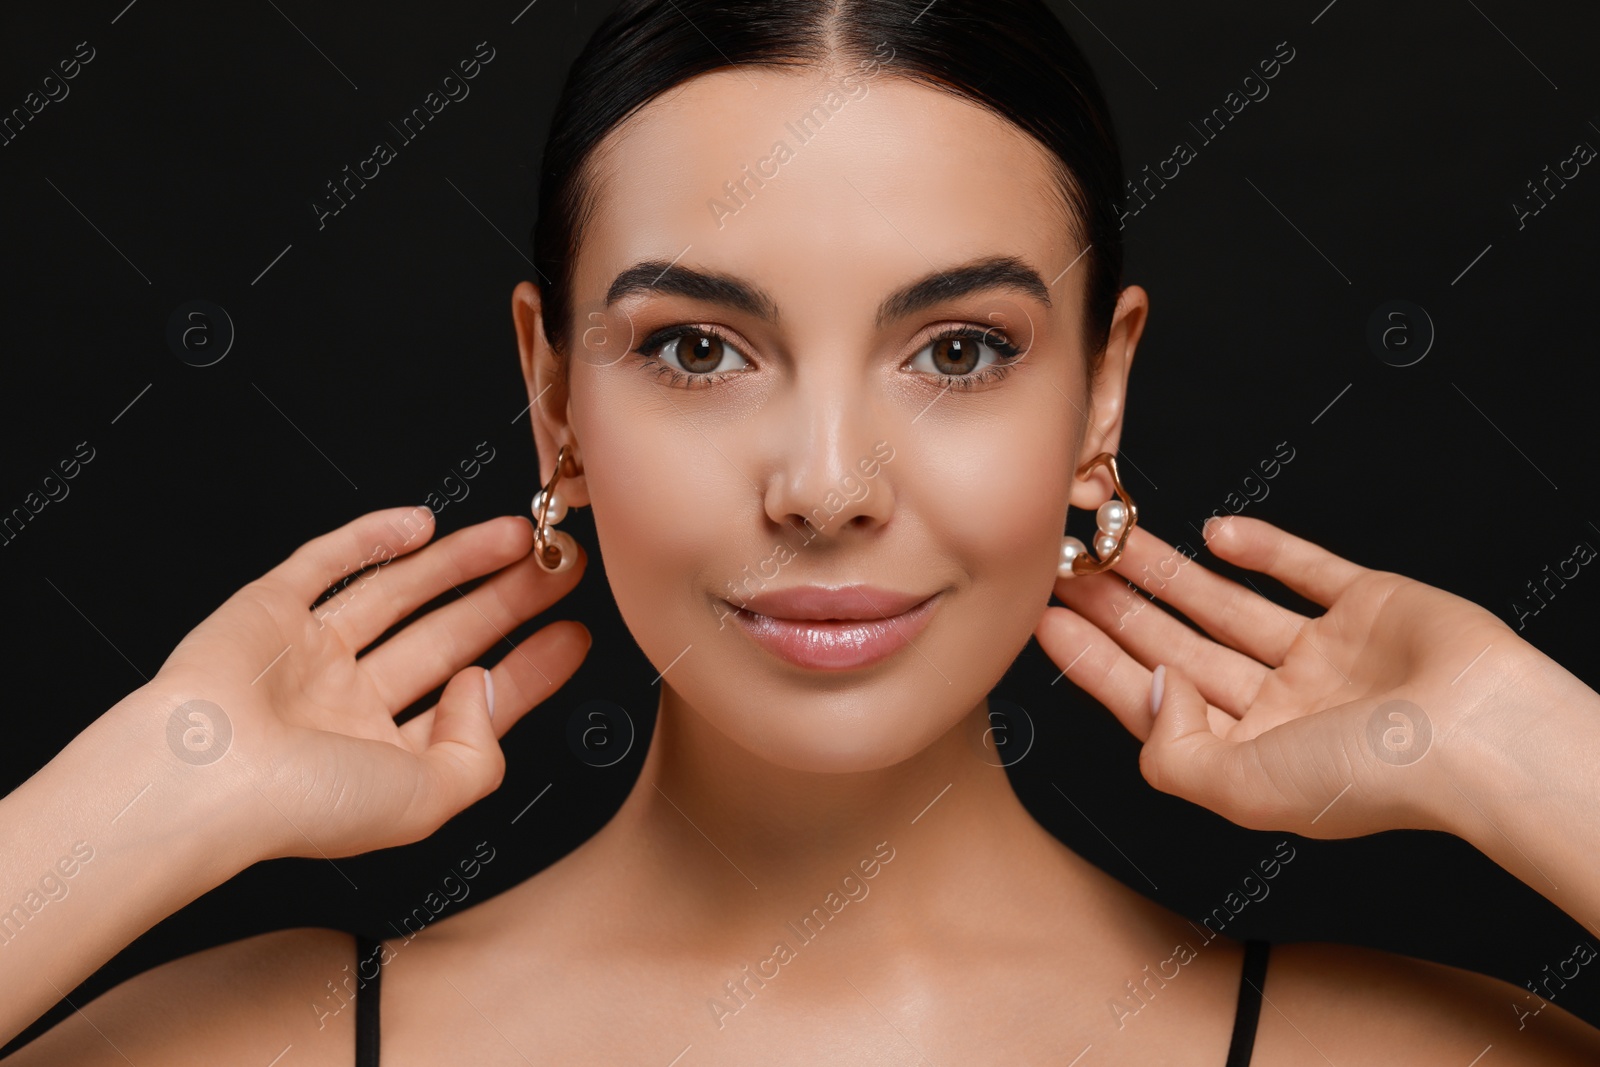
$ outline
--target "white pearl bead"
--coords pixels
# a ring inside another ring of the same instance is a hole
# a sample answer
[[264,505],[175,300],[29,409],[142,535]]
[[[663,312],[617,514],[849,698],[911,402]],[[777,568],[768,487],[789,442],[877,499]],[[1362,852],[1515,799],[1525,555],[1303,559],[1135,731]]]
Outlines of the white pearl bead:
[[[561,522],[568,513],[568,507],[558,491],[552,494],[549,512],[546,518],[547,523],[554,524]],[[539,510],[544,493],[542,489],[535,495],[532,505],[533,518],[537,521]]]
[[1073,567],[1074,560],[1087,552],[1087,548],[1082,541],[1074,536],[1067,535],[1062,538],[1061,546],[1060,561],[1058,565],[1058,578],[1071,578],[1076,576]]
[[566,532],[558,530],[550,530],[549,544],[560,548],[561,558],[558,564],[553,568],[546,567],[543,557],[538,558],[539,565],[548,573],[562,573],[572,568],[575,563],[578,552],[575,540]]
[[1102,504],[1097,511],[1097,524],[1100,530],[1113,534],[1120,534],[1127,521],[1127,508],[1121,499],[1111,499]]
[[1116,552],[1120,535],[1112,533],[1102,532],[1095,538],[1095,554],[1101,560],[1108,559]]

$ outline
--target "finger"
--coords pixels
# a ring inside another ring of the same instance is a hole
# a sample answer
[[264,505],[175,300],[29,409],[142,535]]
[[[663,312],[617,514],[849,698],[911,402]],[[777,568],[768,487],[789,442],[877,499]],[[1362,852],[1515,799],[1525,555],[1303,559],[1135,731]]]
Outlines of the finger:
[[387,706],[397,714],[436,687],[442,680],[476,660],[495,643],[503,641],[511,648],[509,633],[569,593],[583,575],[587,558],[580,547],[577,561],[569,570],[555,575],[544,571],[530,553],[469,592],[423,616],[358,659]]
[[1136,737],[1143,741],[1148,735],[1150,722],[1148,700],[1151,672],[1128,656],[1103,630],[1073,611],[1058,606],[1045,609],[1034,633],[1041,647],[1062,669],[1062,674],[1109,711]]
[[[1159,711],[1140,755],[1140,772],[1154,788],[1199,804],[1239,825],[1253,829],[1289,829],[1308,836],[1335,837],[1371,831],[1359,828],[1360,817],[1350,822],[1348,806],[1333,810],[1330,818],[1322,820],[1334,803],[1361,778],[1361,764],[1352,764],[1350,739],[1362,736],[1377,700],[1361,699],[1291,719],[1245,740],[1226,739],[1207,726],[1200,693],[1182,672],[1163,667]],[[1376,761],[1365,761],[1368,770]]]
[[1202,694],[1182,671],[1163,664],[1159,707],[1139,758],[1140,773],[1155,789],[1189,800],[1236,821],[1242,806],[1239,794],[1251,786],[1247,761],[1250,742],[1225,741],[1214,732]]
[[[1064,608],[1052,607],[1047,609],[1034,633],[1041,646],[1063,670],[1061,675],[1069,678],[1096,701],[1107,708],[1137,738],[1144,740],[1148,737],[1152,717],[1148,706],[1152,672],[1129,657],[1098,627]],[[1212,727],[1220,736],[1237,726],[1237,721],[1221,708],[1209,707],[1207,715]]]
[[1372,571],[1330,552],[1320,546],[1291,534],[1264,520],[1234,515],[1207,522],[1207,544],[1218,557],[1239,566],[1267,574],[1309,600],[1324,607],[1330,607],[1355,580]]
[[1097,626],[1149,670],[1164,662],[1179,666],[1196,680],[1207,701],[1238,719],[1255,700],[1269,669],[1255,660],[1202,635],[1160,607],[1136,589],[1119,573],[1075,577],[1061,583],[1060,597],[1075,612]]
[[[578,669],[592,644],[592,637],[583,625],[575,621],[563,620],[542,628],[506,655],[491,669],[493,696],[492,727],[496,736],[501,737],[532,708],[554,694]],[[435,709],[430,709],[403,724],[399,731],[415,749],[420,749],[431,734]]]
[[284,589],[308,607],[337,582],[368,567],[422,547],[435,532],[432,511],[424,506],[385,509],[367,513],[338,528],[304,543],[287,558],[264,575],[263,579]]
[[502,568],[529,554],[533,541],[533,526],[526,518],[505,516],[455,531],[422,552],[379,566],[357,579],[313,611],[322,626],[331,626],[353,651],[364,650],[391,627],[445,591]]
[[592,644],[592,635],[582,624],[572,620],[562,620],[545,627],[502,658],[494,669],[496,689],[495,728],[501,736],[530,710],[550,697],[571,678],[585,659]]
[[1308,618],[1276,604],[1258,593],[1203,567],[1198,561],[1137,525],[1131,532],[1122,557],[1112,569],[1177,609],[1222,643],[1270,667],[1280,666],[1300,629]]
[[475,668],[458,672],[446,686],[430,721],[430,730],[420,757],[422,774],[410,803],[398,820],[398,831],[411,841],[426,836],[469,805],[498,788],[505,774],[505,758],[490,720],[484,670]]

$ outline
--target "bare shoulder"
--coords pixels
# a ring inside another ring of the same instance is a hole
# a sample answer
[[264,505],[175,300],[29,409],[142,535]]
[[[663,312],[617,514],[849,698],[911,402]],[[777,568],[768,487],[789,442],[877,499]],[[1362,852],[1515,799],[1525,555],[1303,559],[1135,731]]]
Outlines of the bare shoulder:
[[1310,942],[1273,946],[1265,982],[1253,1067],[1318,1062],[1465,1066],[1493,1047],[1496,1062],[1513,1062],[1531,1067],[1576,1067],[1600,1062],[1600,1031],[1553,1003],[1503,980],[1443,964],[1357,946]]
[[158,1063],[168,1067],[202,1067],[227,1062],[271,1064],[292,1047],[292,1062],[303,1067],[347,1067],[354,1062],[355,949],[352,934],[325,928],[295,928],[265,933],[206,949],[157,966],[109,990],[3,1061],[4,1067],[125,1067],[129,1063]]

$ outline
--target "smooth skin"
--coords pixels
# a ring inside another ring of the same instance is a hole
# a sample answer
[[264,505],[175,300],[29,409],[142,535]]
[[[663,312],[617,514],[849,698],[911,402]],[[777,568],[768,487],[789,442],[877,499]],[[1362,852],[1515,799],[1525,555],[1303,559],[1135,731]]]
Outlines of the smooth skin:
[[[1080,461],[1119,444],[1131,365],[1150,307],[1139,286],[1122,291],[1100,375],[1087,381],[1078,248],[1040,148],[997,116],[926,87],[880,75],[731,219],[706,203],[829,88],[823,74],[743,70],[705,75],[643,109],[603,146],[597,211],[576,265],[577,350],[561,359],[545,341],[539,290],[524,282],[511,301],[544,480],[564,444],[577,460],[563,495],[592,509],[613,595],[662,685],[657,725],[639,780],[613,819],[576,851],[520,885],[392,942],[383,985],[385,1067],[448,1063],[1073,1063],[1221,1066],[1232,1024],[1242,956],[1073,854],[1039,826],[967,738],[988,719],[985,697],[1030,637],[1144,743],[1139,765],[1151,783],[1249,826],[1334,838],[1414,825],[1457,833],[1582,921],[1598,913],[1595,760],[1600,698],[1477,606],[1398,575],[1369,571],[1260,520],[1233,517],[1207,541],[1218,557],[1281,580],[1327,610],[1307,620],[1190,561],[1156,585],[1172,547],[1138,527],[1115,573],[1061,581],[1054,574],[1066,512],[1108,499],[1107,478],[1075,479]],[[495,663],[493,719],[477,657],[570,591],[583,572],[540,573],[527,520],[507,517],[440,537],[408,508],[372,513],[306,545],[195,628],[160,671],[0,804],[7,837],[0,899],[21,900],[74,840],[95,843],[65,900],[41,908],[0,952],[0,1019],[13,1035],[145,929],[255,861],[282,855],[337,857],[418,840],[501,782],[500,737],[570,677],[589,647],[577,622],[552,623]],[[1518,1020],[1525,990],[1490,977],[1362,948],[1305,943],[1274,948],[1253,1064],[1366,1064],[1595,1063],[1600,1034],[1553,1004]],[[353,1010],[319,1015],[312,1002],[354,957],[348,934],[288,929],[177,959],[108,991],[6,1064],[352,1063]],[[727,587],[821,506],[830,516],[770,585],[866,583],[941,597],[914,646],[863,670],[821,676],[769,656],[725,617]],[[1009,256],[1048,283],[1044,296],[1016,284],[953,294],[908,316],[879,318],[884,299],[932,271]],[[939,330],[967,324],[1027,343],[1008,373],[967,389],[943,379],[928,350]],[[772,314],[649,286],[605,304],[612,278],[638,263],[674,264],[739,280],[770,299]],[[1362,748],[1370,711],[1396,695],[1427,710],[1433,747],[1404,767]],[[729,348],[714,382],[676,383],[646,339],[674,324],[716,330]],[[194,698],[225,708],[233,736],[224,759],[197,766],[167,745],[171,709]],[[1141,1012],[1120,1020],[1109,1005],[1184,942],[1199,951]],[[739,1006],[725,990],[783,941],[792,955]],[[376,557],[390,559],[347,599],[307,610],[330,583]],[[790,930],[833,891],[853,894],[813,942]],[[434,596],[494,576],[371,649],[369,644]],[[1150,604],[1133,616],[1125,577],[1186,614],[1209,638]],[[397,729],[391,717],[448,678],[439,707]],[[1164,702],[1151,717],[1151,670],[1164,662]],[[894,451],[869,477],[859,464],[881,441]]]

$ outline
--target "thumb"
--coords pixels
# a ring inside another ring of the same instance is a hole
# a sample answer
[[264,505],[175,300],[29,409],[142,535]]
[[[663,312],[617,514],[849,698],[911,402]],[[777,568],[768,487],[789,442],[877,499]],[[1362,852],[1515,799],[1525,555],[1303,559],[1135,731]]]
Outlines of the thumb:
[[1153,723],[1139,758],[1140,773],[1154,788],[1216,810],[1220,782],[1229,780],[1222,767],[1234,746],[1213,734],[1208,719],[1208,704],[1194,684],[1181,671],[1166,665],[1157,666],[1152,682],[1151,695],[1155,709]]
[[444,688],[434,714],[427,748],[421,754],[422,767],[419,784],[405,819],[419,828],[418,838],[430,834],[450,818],[499,787],[504,778],[505,761],[490,713],[491,672],[472,666],[457,673]]

